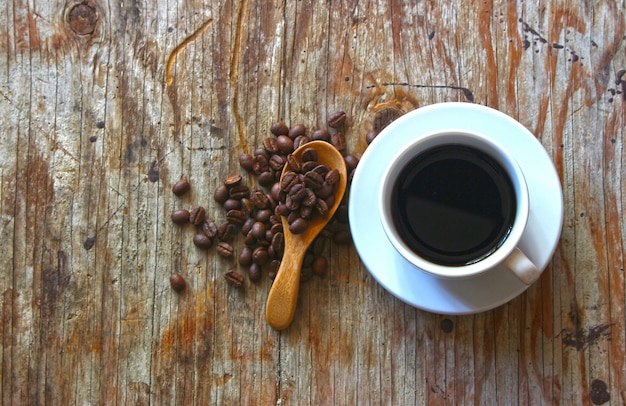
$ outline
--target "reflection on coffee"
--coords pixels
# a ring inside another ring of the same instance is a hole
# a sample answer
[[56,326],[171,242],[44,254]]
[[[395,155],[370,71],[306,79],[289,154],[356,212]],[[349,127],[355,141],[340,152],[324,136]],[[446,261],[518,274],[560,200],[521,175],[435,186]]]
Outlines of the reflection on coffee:
[[448,266],[460,266],[474,263],[491,254],[503,243],[511,229],[514,220],[516,208],[515,192],[510,178],[502,166],[487,154],[477,149],[461,145],[445,145],[430,149],[412,159],[401,171],[393,188],[391,199],[394,224],[403,240],[415,253],[432,262]]

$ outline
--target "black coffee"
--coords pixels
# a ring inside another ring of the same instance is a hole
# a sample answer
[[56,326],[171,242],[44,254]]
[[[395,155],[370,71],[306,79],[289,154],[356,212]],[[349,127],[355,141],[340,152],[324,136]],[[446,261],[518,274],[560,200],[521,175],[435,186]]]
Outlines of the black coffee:
[[395,226],[404,242],[417,254],[435,263],[450,266],[459,266],[473,263],[491,254],[503,243],[510,231],[515,216],[516,206],[515,192],[509,176],[499,163],[483,152],[474,148],[460,145],[447,145],[430,149],[411,160],[400,173],[394,186],[391,198]]

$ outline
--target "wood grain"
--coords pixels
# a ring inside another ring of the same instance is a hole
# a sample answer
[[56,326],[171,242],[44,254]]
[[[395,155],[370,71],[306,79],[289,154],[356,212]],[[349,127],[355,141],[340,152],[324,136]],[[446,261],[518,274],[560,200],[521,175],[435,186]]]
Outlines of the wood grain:
[[[0,333],[0,404],[14,404],[622,404],[626,401],[625,258],[626,246],[624,144],[626,121],[626,5],[623,0],[523,2],[509,1],[350,1],[261,3],[248,0],[224,2],[190,0],[109,2],[100,0],[40,2],[17,0],[0,5],[0,177]],[[169,220],[171,210],[203,205],[212,219],[225,216],[210,196],[224,177],[239,172],[238,156],[259,146],[275,120],[321,128],[332,111],[345,110],[349,116],[346,132],[349,152],[359,155],[366,149],[365,134],[387,116],[445,100],[475,102],[496,108],[519,120],[537,136],[554,161],[564,188],[565,226],[555,257],[540,279],[521,296],[496,309],[471,316],[442,316],[417,310],[392,297],[371,278],[352,246],[329,245],[330,270],[324,278],[313,278],[302,285],[295,320],[288,329],[276,333],[265,322],[264,307],[270,285],[268,278],[234,290],[222,276],[234,263],[194,247],[192,227],[178,227]],[[192,192],[178,199],[169,187],[183,176],[191,181]],[[179,295],[169,287],[168,277],[178,271],[187,279],[187,289]]]

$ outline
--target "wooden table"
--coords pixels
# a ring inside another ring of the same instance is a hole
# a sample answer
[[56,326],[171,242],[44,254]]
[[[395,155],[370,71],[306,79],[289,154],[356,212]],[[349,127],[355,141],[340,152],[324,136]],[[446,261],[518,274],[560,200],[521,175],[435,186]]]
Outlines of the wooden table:
[[[442,1],[256,2],[251,1],[5,1],[0,10],[0,178],[1,404],[279,404],[286,405],[359,404],[623,404],[626,400],[625,312],[626,184],[624,151],[626,114],[625,1]],[[302,286],[294,323],[281,333],[269,328],[263,312],[271,282],[267,276],[238,290],[225,282],[224,273],[237,265],[192,244],[193,227],[176,227],[169,218],[171,210],[204,205],[210,218],[223,219],[224,213],[211,194],[226,176],[240,172],[251,185],[255,181],[239,167],[238,156],[261,145],[274,121],[323,127],[329,114],[342,109],[350,116],[345,128],[348,150],[359,157],[366,148],[365,134],[398,114],[435,102],[470,101],[502,110],[532,130],[552,157],[564,187],[564,228],[555,256],[539,281],[514,300],[491,311],[469,316],[444,316],[418,310],[394,298],[371,278],[353,246],[328,245],[329,269],[323,278],[313,277]],[[190,180],[192,191],[179,199],[169,189],[181,176]],[[168,277],[176,271],[185,276],[187,287],[180,295],[170,288]]]

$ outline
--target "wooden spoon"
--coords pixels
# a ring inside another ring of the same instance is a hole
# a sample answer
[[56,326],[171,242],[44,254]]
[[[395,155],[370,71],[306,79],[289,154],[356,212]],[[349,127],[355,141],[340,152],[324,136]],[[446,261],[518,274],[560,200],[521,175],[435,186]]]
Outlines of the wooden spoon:
[[[292,234],[289,230],[289,225],[283,215],[282,220],[285,247],[281,264],[271,288],[266,305],[266,317],[269,324],[276,330],[281,330],[289,326],[294,316],[298,295],[301,272],[301,268],[306,250],[332,217],[340,203],[346,190],[347,174],[344,158],[335,147],[325,141],[312,141],[297,149],[292,155],[300,161],[302,152],[309,147],[317,150],[319,163],[338,170],[340,174],[340,179],[335,190],[335,202],[329,209],[327,215],[323,217],[318,217],[310,221],[306,230],[300,234]],[[282,176],[289,170],[286,164]]]

